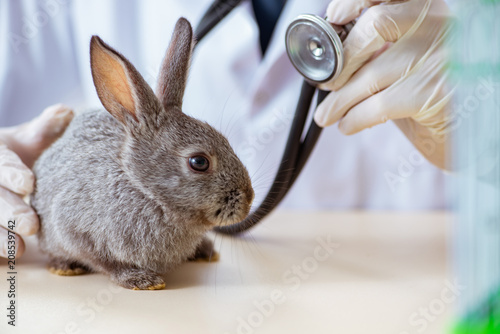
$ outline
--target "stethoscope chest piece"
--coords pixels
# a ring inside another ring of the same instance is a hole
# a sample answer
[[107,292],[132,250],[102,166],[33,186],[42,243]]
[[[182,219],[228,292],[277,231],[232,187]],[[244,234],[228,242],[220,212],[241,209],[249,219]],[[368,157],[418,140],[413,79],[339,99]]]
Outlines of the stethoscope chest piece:
[[[284,152],[275,178],[263,202],[241,222],[229,226],[215,227],[216,231],[226,234],[235,234],[243,232],[254,226],[272,211],[287,194],[305,165],[323,129],[314,122],[310,122],[306,128],[309,113],[315,96],[316,96],[315,105],[319,105],[329,92],[317,89],[317,84],[335,80],[343,69],[344,56],[342,42],[353,26],[352,22],[344,26],[334,26],[317,15],[304,14],[297,17],[289,26],[286,33],[286,47],[289,58],[295,67],[305,78],[297,104]],[[202,38],[235,7],[243,0],[216,0],[204,15],[195,32],[199,42]]]
[[286,31],[286,49],[289,57],[294,67],[310,82],[314,84],[323,83],[335,80],[342,70],[344,61],[344,55],[342,43],[346,36],[353,24],[351,24],[335,29],[331,24],[319,16],[310,14],[304,14],[299,16],[291,22]]

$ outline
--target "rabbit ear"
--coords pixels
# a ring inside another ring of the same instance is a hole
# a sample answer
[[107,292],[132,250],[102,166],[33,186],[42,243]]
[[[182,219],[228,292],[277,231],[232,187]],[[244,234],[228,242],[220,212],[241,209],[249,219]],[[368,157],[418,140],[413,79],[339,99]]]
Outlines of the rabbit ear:
[[149,119],[154,119],[153,115],[148,115],[149,112],[154,114],[158,112],[151,101],[158,103],[157,99],[152,90],[140,74],[126,58],[101,40],[98,36],[92,36],[90,48],[91,65],[93,80],[99,97],[105,109],[117,119],[128,127],[135,126],[139,123],[147,123]]
[[169,47],[163,60],[157,86],[156,94],[163,106],[166,111],[171,107],[176,107],[181,108],[187,79],[193,45],[193,34],[191,25],[186,19],[181,17],[177,22],[175,27]]

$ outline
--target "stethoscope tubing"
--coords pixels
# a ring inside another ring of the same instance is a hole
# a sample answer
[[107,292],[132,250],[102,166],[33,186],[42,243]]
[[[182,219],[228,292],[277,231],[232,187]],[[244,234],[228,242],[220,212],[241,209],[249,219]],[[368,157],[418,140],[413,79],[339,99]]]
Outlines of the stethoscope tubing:
[[220,22],[237,6],[244,0],[215,0],[207,10],[203,16],[195,29],[194,35],[197,41],[199,42]]
[[[244,232],[258,224],[264,218],[276,207],[286,195],[298,177],[304,167],[320,136],[322,129],[312,120],[306,134],[302,140],[303,135],[308,116],[309,110],[317,90],[317,106],[321,103],[328,93],[317,89],[314,85],[305,80],[302,85],[299,99],[296,107],[294,116],[283,155],[275,178],[267,194],[259,207],[251,212],[247,218],[240,222],[232,225],[214,228],[215,231],[223,234],[234,235]],[[195,30],[195,37],[199,43],[221,20],[231,12],[242,0],[216,0],[209,8],[203,16]]]
[[[216,227],[214,231],[224,234],[233,235],[243,233],[256,225],[274,209],[275,209],[289,191],[304,167],[320,136],[322,129],[312,120],[304,140],[301,143],[301,138],[316,88],[304,80],[294,117],[285,148],[276,176],[265,198],[258,208],[250,213],[248,217],[241,222],[227,226],[220,227]],[[326,95],[323,91],[319,91],[317,100],[319,105]]]

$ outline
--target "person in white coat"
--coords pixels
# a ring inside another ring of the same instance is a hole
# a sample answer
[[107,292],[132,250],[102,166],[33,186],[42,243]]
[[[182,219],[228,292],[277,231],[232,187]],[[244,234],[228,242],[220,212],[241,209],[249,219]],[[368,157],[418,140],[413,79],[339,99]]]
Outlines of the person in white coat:
[[[448,93],[435,95],[441,103],[429,103],[428,92],[422,90],[422,105],[403,108],[406,114],[400,115],[392,111],[405,104],[391,96],[391,113],[378,113],[378,118],[353,128],[350,115],[356,115],[356,105],[382,94],[376,94],[384,89],[399,94],[411,94],[411,72],[400,70],[414,61],[416,56],[409,51],[391,75],[378,71],[367,89],[362,87],[368,73],[374,73],[369,66],[371,61],[385,58],[385,50],[404,42],[402,36],[392,32],[406,30],[405,34],[417,36],[434,31],[432,39],[437,41],[436,24],[425,31],[426,18],[447,17],[441,0],[408,0],[416,17],[397,18],[406,8],[392,7],[393,11],[383,12],[388,6],[401,6],[391,3],[379,5],[380,1],[342,0],[287,0],[264,50],[255,11],[255,1],[243,1],[197,45],[191,68],[183,109],[188,114],[207,121],[228,137],[236,152],[248,168],[255,187],[257,205],[269,187],[279,163],[303,79],[287,58],[284,40],[285,29],[291,20],[301,13],[327,14],[333,23],[343,24],[359,16],[364,9],[370,7],[358,22],[359,27],[346,50],[346,71],[341,84],[321,88],[334,90],[320,107],[314,118],[320,126],[331,125],[341,118],[350,128],[327,127],[303,172],[280,207],[285,208],[315,210],[345,209],[394,210],[429,210],[444,209],[449,206],[445,174],[422,156],[427,151],[425,145],[412,144],[416,128],[431,128],[434,123],[443,123],[440,117],[423,117],[432,113],[442,115]],[[91,35],[96,34],[127,57],[154,87],[160,62],[177,18],[184,15],[195,26],[212,0],[187,1],[123,0],[21,0],[0,2],[0,127],[12,126],[34,119],[47,106],[62,102],[76,110],[101,107],[92,82],[89,64],[89,43]],[[38,219],[28,206],[6,198],[2,193],[27,195],[33,185],[18,189],[0,162],[0,202],[3,207],[0,225],[6,227],[13,211],[24,212],[24,219],[17,219],[19,235],[28,235],[37,232]],[[24,154],[34,160],[42,147],[49,145],[62,131],[49,130],[55,123],[60,130],[72,117],[68,107],[55,106],[30,123],[39,149],[32,154]],[[12,127],[0,133],[8,157],[20,156],[23,161],[23,149],[15,153],[13,134],[25,133],[18,128]],[[364,28],[385,18],[396,26],[385,26],[358,43]],[[396,123],[388,122],[349,137],[341,133],[353,133],[390,119],[404,119]],[[433,44],[420,46],[423,54],[434,60]],[[24,251],[22,240],[18,237],[18,256]],[[396,82],[408,86],[403,92],[394,87]],[[6,230],[0,228],[0,241],[6,238]],[[420,31],[415,27],[418,20],[424,23]],[[0,247],[0,256],[7,256],[7,250]],[[393,59],[389,58],[384,62],[394,64]],[[341,101],[343,96],[349,97],[350,101]]]

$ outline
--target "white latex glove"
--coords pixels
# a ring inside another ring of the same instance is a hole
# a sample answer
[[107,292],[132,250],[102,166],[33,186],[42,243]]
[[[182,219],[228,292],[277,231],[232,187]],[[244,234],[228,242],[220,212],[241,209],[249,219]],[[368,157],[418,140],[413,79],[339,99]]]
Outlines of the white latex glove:
[[24,252],[25,246],[21,236],[27,236],[36,233],[39,228],[38,218],[34,211],[22,198],[32,192],[34,187],[34,176],[30,168],[41,153],[57,139],[62,134],[73,117],[72,110],[62,105],[55,105],[45,109],[41,115],[30,122],[14,127],[0,129],[0,257],[7,257],[7,245],[8,231],[6,230],[9,220],[15,219],[16,249],[16,258]]
[[344,68],[341,74],[333,83],[320,86],[323,90],[333,90],[318,108],[314,117],[317,124],[323,127],[331,125],[340,120],[339,129],[345,134],[352,134],[392,119],[428,160],[441,168],[445,168],[447,164],[446,154],[448,134],[451,130],[454,116],[448,109],[452,94],[444,71],[447,60],[447,51],[444,45],[447,33],[450,13],[446,3],[442,0],[377,1],[373,0],[333,0],[328,6],[327,17],[332,23],[341,25],[349,22],[358,17],[365,8],[369,8],[361,16],[344,42],[345,58]]

